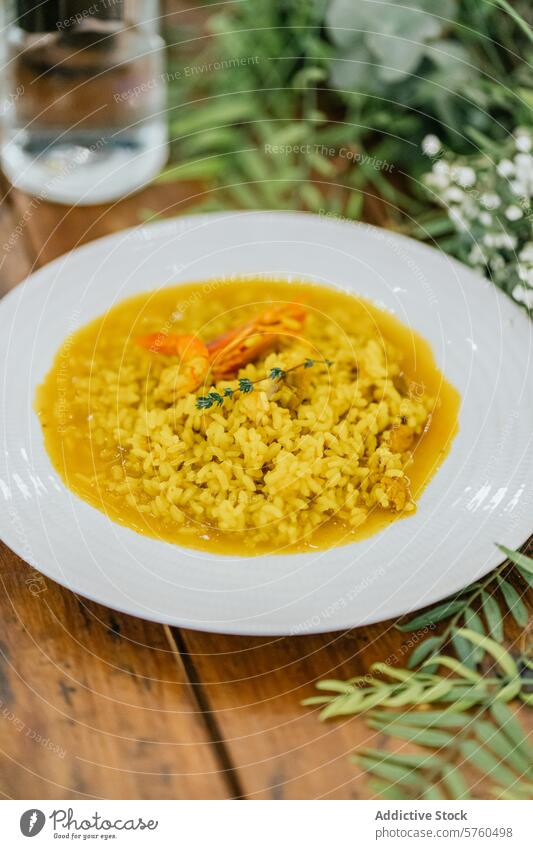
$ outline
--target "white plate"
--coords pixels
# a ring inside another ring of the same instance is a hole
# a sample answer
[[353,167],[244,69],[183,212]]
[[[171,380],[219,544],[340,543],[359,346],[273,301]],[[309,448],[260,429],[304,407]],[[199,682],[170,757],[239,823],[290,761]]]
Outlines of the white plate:
[[[0,385],[2,396],[0,423],[0,536],[14,551],[46,575],[82,595],[133,615],[191,628],[241,634],[280,635],[343,629],[405,614],[458,590],[497,565],[501,559],[495,541],[515,548],[526,539],[533,527],[533,399],[532,326],[527,317],[494,287],[452,259],[418,243],[375,228],[298,213],[259,212],[188,217],[125,231],[85,246],[47,265],[0,303]],[[441,369],[463,396],[459,431],[448,458],[422,495],[416,516],[397,522],[368,540],[318,553],[237,558],[208,555],[149,539],[114,523],[67,491],[50,464],[32,405],[36,385],[41,382],[61,341],[67,334],[130,294],[183,281],[254,272],[307,278],[351,290],[387,308],[429,340]]]

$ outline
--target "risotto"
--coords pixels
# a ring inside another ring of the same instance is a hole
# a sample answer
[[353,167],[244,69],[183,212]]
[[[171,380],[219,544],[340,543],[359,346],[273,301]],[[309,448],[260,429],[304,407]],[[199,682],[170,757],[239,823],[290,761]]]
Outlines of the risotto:
[[334,289],[309,284],[249,278],[216,280],[172,287],[132,297],[67,337],[35,399],[47,450],[65,484],[80,497],[122,525],[169,542],[229,554],[299,551],[351,542],[415,511],[417,497],[445,456],[457,427],[458,395],[436,368],[428,344],[389,314],[364,301]]

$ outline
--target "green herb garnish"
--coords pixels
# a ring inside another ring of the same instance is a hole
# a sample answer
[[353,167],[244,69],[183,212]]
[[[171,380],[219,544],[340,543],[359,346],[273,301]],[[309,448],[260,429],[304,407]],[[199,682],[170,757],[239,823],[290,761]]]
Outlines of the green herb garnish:
[[196,401],[196,407],[200,410],[206,410],[211,408],[215,405],[219,407],[223,405],[225,398],[233,398],[236,392],[243,394],[248,394],[252,392],[255,385],[269,379],[280,382],[290,373],[301,368],[307,369],[317,365],[324,365],[329,368],[334,364],[330,359],[318,360],[306,359],[305,361],[285,370],[279,367],[273,367],[268,374],[254,381],[247,378],[239,378],[238,384],[235,388],[225,387],[221,395],[218,391],[211,391],[207,395],[198,397]]

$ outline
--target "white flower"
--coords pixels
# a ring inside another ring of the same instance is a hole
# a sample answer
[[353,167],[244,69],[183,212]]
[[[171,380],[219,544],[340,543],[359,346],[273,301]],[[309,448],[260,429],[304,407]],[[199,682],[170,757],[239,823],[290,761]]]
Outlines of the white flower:
[[496,169],[498,174],[503,177],[508,177],[514,174],[514,164],[508,159],[502,159],[498,164]]
[[459,166],[453,170],[453,178],[459,185],[465,188],[473,186],[476,181],[476,174],[473,168],[466,166]]
[[421,143],[422,150],[424,154],[431,157],[437,155],[441,149],[441,143],[437,136],[432,134],[430,134],[425,136]]
[[503,270],[506,266],[505,260],[503,258],[500,254],[496,254],[495,256],[491,258],[490,263],[491,269],[494,271],[499,271]]
[[517,243],[517,238],[513,235],[509,233],[502,233],[498,239],[498,246],[505,249],[512,250],[516,249]]
[[522,268],[520,269],[521,273],[519,275],[521,280],[529,286],[533,287],[533,266],[528,269],[524,270]]
[[[533,157],[526,153],[520,153],[516,155],[514,160],[516,168],[516,179],[511,185],[514,191],[521,196],[530,197],[533,193]],[[517,184],[518,191],[514,188]]]
[[528,309],[533,309],[533,289],[529,289],[520,284],[516,285],[512,292],[512,296],[518,301],[528,307]]
[[453,207],[448,210],[449,217],[459,231],[467,231],[468,227],[467,223],[464,219],[462,214],[457,208]]
[[489,209],[496,209],[500,205],[501,201],[499,197],[494,193],[486,192],[481,196],[480,201],[482,205]]
[[530,135],[528,131],[524,128],[520,128],[516,130],[515,141],[516,149],[521,152],[530,152],[532,145],[532,140]]
[[487,212],[481,212],[479,216],[479,222],[485,226],[490,226],[492,223],[492,216]]
[[484,265],[486,261],[485,256],[481,248],[478,244],[474,244],[470,251],[468,259],[473,264],[477,265],[482,264]]
[[464,193],[461,189],[456,186],[451,186],[445,191],[443,196],[446,201],[451,202],[460,203],[464,198]]
[[505,214],[506,218],[510,221],[516,221],[520,219],[523,215],[522,211],[519,207],[515,205],[511,205],[505,210]]
[[525,244],[519,254],[519,259],[523,262],[533,264],[533,242],[530,241]]

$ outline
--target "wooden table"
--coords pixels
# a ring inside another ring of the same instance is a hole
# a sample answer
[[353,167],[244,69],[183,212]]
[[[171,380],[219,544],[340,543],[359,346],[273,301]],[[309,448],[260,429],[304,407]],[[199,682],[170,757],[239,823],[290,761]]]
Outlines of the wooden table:
[[[161,626],[123,615],[79,597],[47,579],[40,578],[21,560],[0,544],[1,597],[0,666],[0,792],[7,798],[83,799],[88,798],[194,799],[199,798],[370,798],[366,779],[347,758],[357,745],[386,746],[385,736],[368,730],[359,717],[322,725],[314,712],[300,706],[301,699],[313,693],[313,682],[322,677],[348,677],[366,672],[373,661],[401,655],[404,638],[390,622],[346,632],[318,636],[262,639],[215,635]],[[151,186],[141,194],[110,206],[72,209],[42,202],[8,189],[0,206],[0,246],[15,234],[0,266],[0,294],[5,293],[34,269],[85,242],[138,223],[138,208],[150,207],[166,214],[180,214],[197,187]]]

